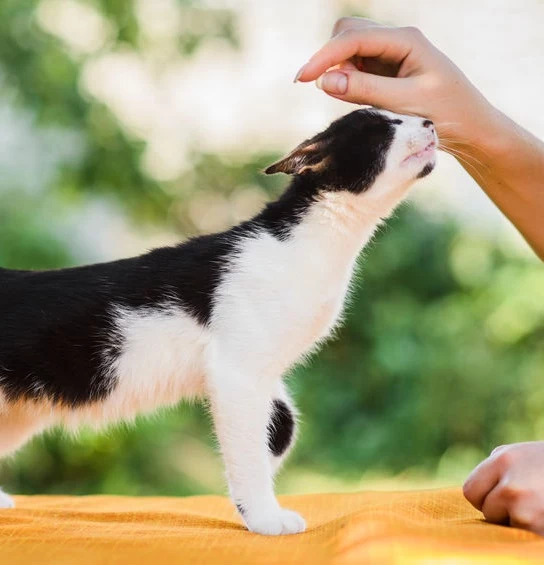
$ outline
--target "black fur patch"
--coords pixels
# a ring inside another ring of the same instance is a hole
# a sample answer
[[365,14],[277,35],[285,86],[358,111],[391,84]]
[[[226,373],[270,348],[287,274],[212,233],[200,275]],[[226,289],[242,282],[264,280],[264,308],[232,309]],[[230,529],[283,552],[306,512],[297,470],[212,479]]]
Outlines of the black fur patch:
[[293,179],[291,184],[278,200],[270,203],[264,209],[253,221],[256,226],[262,227],[281,241],[287,240],[293,228],[301,221],[305,214],[312,204],[318,198],[319,194],[313,179],[302,176],[298,176]]
[[270,422],[268,426],[268,445],[270,450],[274,456],[281,456],[287,449],[293,437],[295,422],[292,412],[284,401],[276,399],[273,402],[273,410]]
[[48,397],[54,401],[74,406],[105,398],[116,384],[106,369],[122,350],[123,344],[114,325],[115,307],[142,308],[160,308],[167,304],[177,304],[204,325],[208,323],[212,312],[213,295],[236,241],[234,231],[196,238],[176,247],[158,249],[140,257],[76,268],[42,272],[32,272],[0,270],[0,386],[7,399]]
[[432,172],[434,168],[434,164],[430,163],[427,163],[422,170],[417,176],[418,179],[426,177],[428,175]]

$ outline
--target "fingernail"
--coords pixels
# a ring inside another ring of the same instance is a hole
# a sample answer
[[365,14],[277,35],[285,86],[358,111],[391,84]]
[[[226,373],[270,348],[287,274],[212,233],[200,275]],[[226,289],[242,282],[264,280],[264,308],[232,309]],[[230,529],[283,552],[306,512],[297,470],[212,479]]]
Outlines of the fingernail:
[[316,86],[325,91],[332,94],[344,94],[347,92],[348,84],[348,78],[346,74],[339,72],[328,72],[321,76],[316,81]]
[[293,82],[296,83],[299,79],[303,73],[306,67],[306,64],[300,68],[295,77]]

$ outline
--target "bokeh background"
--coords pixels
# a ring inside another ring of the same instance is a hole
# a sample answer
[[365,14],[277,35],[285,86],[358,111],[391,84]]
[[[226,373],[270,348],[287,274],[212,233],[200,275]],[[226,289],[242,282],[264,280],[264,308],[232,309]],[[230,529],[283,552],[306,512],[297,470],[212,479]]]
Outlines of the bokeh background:
[[[286,179],[265,177],[260,169],[352,107],[330,99],[311,85],[291,84],[296,70],[327,38],[335,19],[342,15],[365,15],[398,25],[417,25],[458,63],[493,102],[538,135],[544,136],[542,97],[544,90],[544,3],[540,0],[377,1],[296,0],[1,0],[0,9],[0,266],[15,268],[44,269],[123,257],[200,233],[219,230],[251,215],[283,188]],[[459,484],[474,465],[498,444],[544,437],[544,268],[454,159],[442,155],[437,171],[415,190],[413,198],[384,229],[368,251],[345,328],[310,364],[295,370],[290,381],[302,413],[300,441],[278,482],[280,493]],[[12,493],[99,493],[180,495],[224,492],[222,469],[206,412],[197,405],[182,405],[176,409],[98,434],[83,430],[76,439],[56,430],[36,439],[0,467],[0,482]]]

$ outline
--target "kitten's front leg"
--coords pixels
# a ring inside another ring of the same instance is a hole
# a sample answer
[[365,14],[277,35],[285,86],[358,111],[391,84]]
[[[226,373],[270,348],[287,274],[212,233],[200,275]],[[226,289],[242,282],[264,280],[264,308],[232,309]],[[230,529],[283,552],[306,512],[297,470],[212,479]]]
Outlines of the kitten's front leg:
[[273,485],[273,467],[270,458],[270,424],[274,409],[278,405],[273,403],[273,384],[267,383],[264,378],[244,373],[241,365],[224,360],[217,359],[209,370],[208,385],[213,417],[225,464],[230,494],[249,530],[253,532],[268,535],[293,534],[305,531],[305,523],[302,517],[294,511],[281,508],[274,494]]

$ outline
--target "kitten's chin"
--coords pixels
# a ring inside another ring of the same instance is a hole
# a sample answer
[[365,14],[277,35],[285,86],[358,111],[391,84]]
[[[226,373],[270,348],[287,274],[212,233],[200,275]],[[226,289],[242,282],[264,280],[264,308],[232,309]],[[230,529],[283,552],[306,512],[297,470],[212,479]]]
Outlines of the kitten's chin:
[[434,157],[436,152],[437,144],[436,140],[434,139],[428,143],[421,149],[408,155],[403,161],[403,164],[412,162],[416,161],[424,161]]

